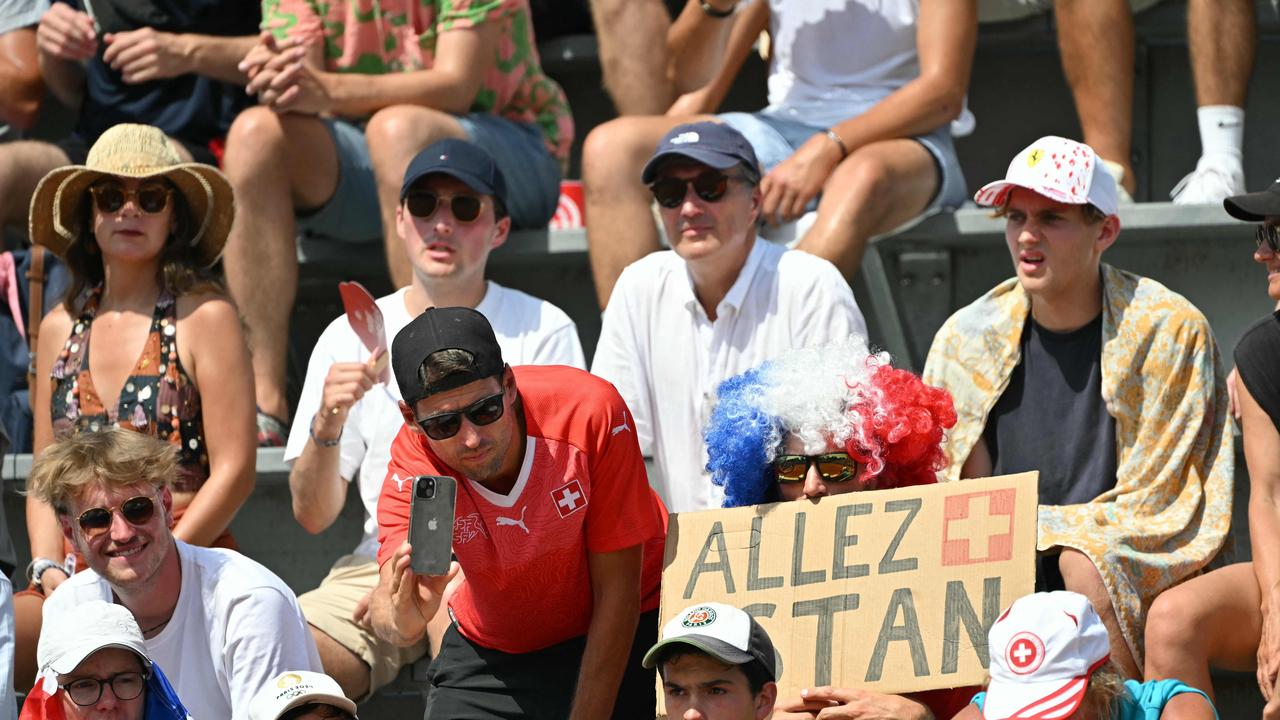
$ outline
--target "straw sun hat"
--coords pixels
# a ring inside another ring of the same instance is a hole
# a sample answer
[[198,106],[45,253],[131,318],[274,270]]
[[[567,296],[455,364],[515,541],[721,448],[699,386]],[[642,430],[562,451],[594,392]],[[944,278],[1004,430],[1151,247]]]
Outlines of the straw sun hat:
[[64,166],[48,173],[39,183],[32,197],[29,219],[30,239],[61,256],[78,238],[80,219],[76,215],[82,199],[90,186],[104,177],[139,178],[163,177],[175,186],[185,198],[197,230],[191,241],[203,266],[213,264],[223,251],[234,215],[234,197],[230,184],[220,171],[210,165],[182,162],[170,140],[158,128],[137,124],[119,124],[105,131],[89,150],[85,165]]

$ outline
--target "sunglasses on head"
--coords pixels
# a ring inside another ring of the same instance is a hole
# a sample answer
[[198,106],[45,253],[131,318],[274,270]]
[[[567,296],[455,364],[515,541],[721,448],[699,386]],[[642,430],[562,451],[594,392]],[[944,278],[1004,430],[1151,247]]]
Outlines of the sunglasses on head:
[[172,191],[167,185],[160,183],[153,183],[142,185],[133,190],[127,190],[118,182],[103,182],[92,186],[90,190],[97,208],[102,213],[114,213],[120,210],[131,197],[137,206],[143,213],[154,214],[161,212],[167,207]]
[[137,496],[124,501],[118,508],[98,507],[87,509],[78,516],[78,523],[81,529],[87,537],[93,538],[109,530],[112,522],[112,515],[117,509],[122,517],[130,524],[136,526],[143,526],[153,518],[155,510],[155,502],[151,497],[143,496]]
[[408,193],[405,199],[405,205],[410,214],[417,218],[426,219],[434,215],[442,203],[448,203],[452,216],[460,223],[470,223],[475,221],[479,218],[483,204],[480,196],[467,194],[442,195],[430,190],[415,190]]
[[857,462],[846,452],[834,452],[815,455],[805,455],[789,454],[779,455],[773,460],[772,465],[777,483],[803,483],[809,467],[815,466],[824,481],[837,483],[851,480],[856,476]]
[[687,194],[687,188],[691,185],[698,198],[706,202],[716,202],[723,198],[728,189],[729,181],[734,180],[745,181],[746,177],[739,175],[728,175],[715,170],[707,170],[690,179],[666,177],[654,181],[649,187],[654,198],[661,206],[671,209],[679,207],[683,202]]
[[437,414],[416,421],[429,438],[436,440],[446,440],[456,435],[461,427],[461,420],[464,415],[474,426],[484,426],[494,423],[502,417],[505,409],[504,398],[504,390],[499,393],[483,398],[460,410]]
[[136,671],[127,671],[112,675],[104,680],[90,677],[76,679],[60,686],[75,704],[81,706],[93,706],[101,698],[104,686],[109,684],[116,699],[122,701],[133,700],[143,693],[149,673]]
[[1256,244],[1259,249],[1265,244],[1272,254],[1280,254],[1280,227],[1268,224],[1264,224],[1257,227],[1256,234]]

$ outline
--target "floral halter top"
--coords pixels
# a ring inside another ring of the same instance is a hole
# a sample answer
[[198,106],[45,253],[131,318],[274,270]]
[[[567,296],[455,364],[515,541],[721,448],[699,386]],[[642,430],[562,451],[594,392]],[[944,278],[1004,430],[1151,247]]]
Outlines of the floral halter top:
[[81,314],[54,364],[51,375],[52,394],[51,411],[54,436],[59,439],[80,431],[96,431],[109,424],[146,433],[179,447],[179,472],[173,487],[178,491],[195,491],[208,479],[209,467],[203,432],[200,397],[194,382],[181,366],[176,345],[176,300],[165,290],[158,298],[144,349],[122,389],[116,407],[106,409],[93,383],[89,368],[89,348],[91,328],[101,294],[101,286],[90,290]]

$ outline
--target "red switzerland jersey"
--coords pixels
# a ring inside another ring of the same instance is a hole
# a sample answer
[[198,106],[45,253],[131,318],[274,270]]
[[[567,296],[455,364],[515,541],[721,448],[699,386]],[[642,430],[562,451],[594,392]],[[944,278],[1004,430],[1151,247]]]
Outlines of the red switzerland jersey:
[[379,564],[387,562],[408,535],[413,476],[442,475],[459,479],[452,546],[466,578],[450,599],[450,608],[462,634],[477,644],[508,653],[528,653],[587,633],[594,605],[587,553],[604,553],[644,544],[641,584],[641,610],[658,608],[667,511],[649,484],[632,419],[622,398],[611,384],[584,371],[562,366],[522,366],[513,369],[526,420],[526,451],[517,481],[508,495],[499,495],[462,477],[433,454],[424,435],[403,428],[392,445],[390,462],[378,504]]

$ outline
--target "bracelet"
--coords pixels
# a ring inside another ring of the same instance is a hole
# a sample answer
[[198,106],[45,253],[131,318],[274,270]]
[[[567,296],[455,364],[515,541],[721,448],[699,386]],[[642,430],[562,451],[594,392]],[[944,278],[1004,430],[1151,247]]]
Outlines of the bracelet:
[[309,434],[310,438],[318,447],[327,448],[337,447],[340,443],[345,424],[340,430],[339,435],[335,438],[331,440],[327,440],[317,437],[314,430],[314,417],[309,429]]
[[727,10],[720,10],[711,5],[707,0],[700,0],[700,5],[703,12],[708,16],[712,18],[721,19],[732,16],[737,11],[737,3],[735,2],[734,6]]
[[848,149],[844,142],[836,132],[829,128],[825,130],[825,135],[833,141],[838,147],[841,153],[841,158],[842,160],[848,156]]

